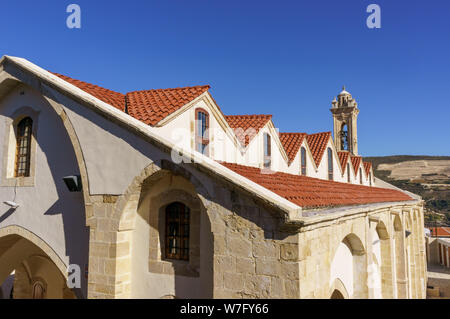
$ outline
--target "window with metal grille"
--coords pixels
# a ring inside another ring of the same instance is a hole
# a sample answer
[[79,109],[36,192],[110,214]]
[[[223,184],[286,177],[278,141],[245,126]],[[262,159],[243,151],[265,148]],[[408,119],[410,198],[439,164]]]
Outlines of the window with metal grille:
[[303,146],[301,149],[301,173],[302,175],[306,175],[306,150]]
[[331,148],[328,148],[327,153],[328,151],[328,178],[329,180],[333,180],[333,156]]
[[31,148],[32,126],[32,120],[30,117],[26,117],[19,122],[17,126],[17,134],[16,138],[17,142],[16,147],[15,172],[16,177],[22,176],[27,177],[30,175],[30,164]]
[[270,168],[271,166],[271,138],[269,134],[265,133],[264,134],[264,168]]
[[187,206],[179,202],[174,202],[166,207],[165,212],[165,222],[166,226],[165,241],[165,257],[168,259],[189,260],[189,234],[190,212]]
[[204,155],[208,156],[209,152],[208,148],[209,144],[209,115],[205,110],[201,109],[197,109],[196,112],[196,150]]

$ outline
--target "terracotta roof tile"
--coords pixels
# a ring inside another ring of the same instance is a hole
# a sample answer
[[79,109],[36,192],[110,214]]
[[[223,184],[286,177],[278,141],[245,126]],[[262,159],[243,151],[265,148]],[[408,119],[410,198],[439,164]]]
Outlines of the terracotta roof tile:
[[229,125],[234,131],[238,139],[242,145],[247,146],[250,142],[258,133],[261,128],[263,128],[272,117],[272,115],[226,115],[225,118]]
[[328,141],[331,136],[331,132],[321,132],[323,133],[319,133],[307,135],[307,141],[313,157],[317,167],[318,166],[319,166],[326,148]]
[[303,141],[307,134],[305,133],[280,133],[279,136],[281,142],[285,150],[288,157],[288,165],[289,165],[294,161],[295,157],[298,152]]
[[429,227],[429,228],[431,232],[431,237],[450,237],[450,227]]
[[348,161],[350,153],[347,151],[338,151],[339,161],[343,171],[343,173],[345,173],[347,165],[346,165]]
[[129,114],[139,120],[145,123],[153,126],[169,115],[178,110],[186,104],[190,102],[208,90],[210,87],[208,84],[203,86],[188,87],[168,89],[161,89],[131,92],[126,94],[127,108]]
[[357,156],[351,155],[351,161],[355,172],[355,176],[358,172],[358,168],[360,167],[362,161],[362,157],[361,156]]
[[372,167],[372,163],[370,162],[363,162],[364,168],[367,176],[368,175],[369,175],[370,172]]
[[49,72],[55,75],[67,82],[75,86],[89,94],[90,94],[102,101],[115,107],[120,110],[125,111],[125,95],[120,93],[103,88],[99,86],[95,85],[68,77],[57,73]]
[[310,177],[279,172],[273,172],[273,174],[261,173],[262,169],[235,164],[221,162],[222,165],[262,186],[295,204],[305,208],[312,208],[342,206],[386,202],[392,202],[412,200],[413,199],[404,193],[397,190],[388,189],[351,184],[318,179]]

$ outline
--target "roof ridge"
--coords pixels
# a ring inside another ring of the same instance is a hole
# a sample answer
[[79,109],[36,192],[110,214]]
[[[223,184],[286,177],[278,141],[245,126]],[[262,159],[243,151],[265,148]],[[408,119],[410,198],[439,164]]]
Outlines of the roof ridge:
[[271,117],[274,115],[270,114],[245,114],[241,115],[224,115],[227,117]]
[[195,88],[210,88],[212,87],[208,84],[204,84],[206,85],[185,86],[184,87],[166,88],[150,89],[142,90],[138,90],[130,91],[126,93],[127,95],[129,94],[143,92],[149,92],[162,91],[175,90],[179,90]]
[[281,132],[278,134],[291,135],[308,135],[307,133],[299,132]]

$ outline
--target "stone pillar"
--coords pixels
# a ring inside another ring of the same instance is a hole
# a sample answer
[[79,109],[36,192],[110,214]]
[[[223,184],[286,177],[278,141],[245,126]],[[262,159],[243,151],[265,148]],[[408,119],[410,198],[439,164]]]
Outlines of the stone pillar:
[[92,196],[92,204],[86,205],[87,223],[90,228],[89,253],[88,292],[88,298],[103,298],[107,299],[116,298],[128,298],[131,291],[131,258],[130,254],[131,232],[130,230],[119,231],[119,221],[114,216],[114,204],[117,198],[114,196],[103,195],[105,196]]

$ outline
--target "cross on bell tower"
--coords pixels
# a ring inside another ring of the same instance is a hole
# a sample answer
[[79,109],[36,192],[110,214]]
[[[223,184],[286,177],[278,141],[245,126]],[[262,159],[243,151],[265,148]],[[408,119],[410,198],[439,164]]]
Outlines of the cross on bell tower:
[[331,111],[333,116],[334,136],[334,141],[336,149],[339,151],[347,150],[354,155],[358,155],[357,132],[357,118],[359,111],[356,100],[352,98],[351,94],[345,90],[345,85],[337,98],[333,98]]

